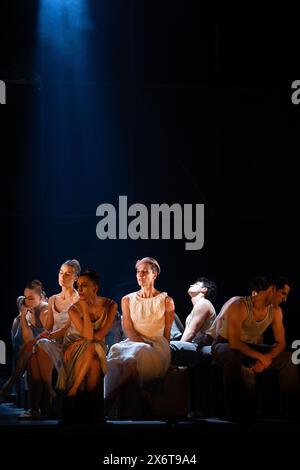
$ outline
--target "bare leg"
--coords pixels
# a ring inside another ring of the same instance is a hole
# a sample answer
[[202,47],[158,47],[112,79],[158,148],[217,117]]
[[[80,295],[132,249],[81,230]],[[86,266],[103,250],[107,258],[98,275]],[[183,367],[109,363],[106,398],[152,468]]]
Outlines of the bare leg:
[[17,363],[16,368],[10,378],[6,381],[1,390],[1,397],[5,398],[10,393],[12,388],[16,383],[23,375],[26,370],[28,361],[31,355],[31,352],[23,351],[25,352],[22,352],[19,358]]
[[90,368],[93,357],[95,350],[94,344],[90,344],[77,362],[75,366],[75,372],[74,370],[75,379],[73,384],[68,393],[68,396],[75,396],[77,393],[79,387],[85,377],[87,373]]
[[42,394],[43,386],[37,359],[33,354],[28,363],[29,381],[30,397],[31,407],[30,405],[31,410],[35,413],[39,413],[40,403]]
[[0,391],[0,403],[9,395],[13,387],[16,383],[23,375],[27,368],[28,361],[32,354],[32,349],[33,343],[29,342],[21,349],[19,358],[17,362],[16,367],[10,378],[7,381],[2,387]]
[[91,361],[89,371],[88,369],[87,382],[87,389],[89,392],[94,391],[97,387],[99,383],[101,375],[100,372],[100,362],[98,356],[94,356]]
[[41,378],[44,383],[46,386],[48,393],[50,397],[54,398],[56,394],[52,386],[52,380],[53,362],[47,353],[41,348],[37,347],[36,357],[37,357],[40,372]]

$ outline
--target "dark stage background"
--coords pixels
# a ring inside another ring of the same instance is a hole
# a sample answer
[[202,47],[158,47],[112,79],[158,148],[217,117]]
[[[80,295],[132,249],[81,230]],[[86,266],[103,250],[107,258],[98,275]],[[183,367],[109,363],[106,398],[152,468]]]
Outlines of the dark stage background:
[[[83,268],[92,267],[100,272],[103,294],[119,300],[122,295],[136,288],[134,268],[135,259],[148,255],[158,259],[163,267],[158,286],[174,298],[177,312],[183,320],[191,309],[186,288],[200,275],[213,278],[219,286],[218,309],[229,296],[244,294],[249,277],[276,269],[289,274],[297,281],[284,310],[289,348],[293,339],[300,339],[298,249],[299,238],[298,219],[299,210],[298,143],[300,110],[291,101],[291,83],[298,78],[295,61],[297,56],[290,15],[273,5],[271,13],[255,6],[224,7],[223,2],[114,0],[38,1],[1,0],[1,58],[0,77],[7,85],[7,104],[1,107],[1,316],[1,338],[7,342],[10,361],[10,325],[16,313],[15,300],[30,279],[42,279],[48,295],[58,292],[57,275],[60,264],[68,258],[78,258]],[[96,236],[96,207],[105,202],[117,205],[119,195],[127,195],[130,203],[205,204],[205,244],[200,251],[186,251],[183,240],[99,240]],[[290,26],[284,37],[281,30],[285,21]]]

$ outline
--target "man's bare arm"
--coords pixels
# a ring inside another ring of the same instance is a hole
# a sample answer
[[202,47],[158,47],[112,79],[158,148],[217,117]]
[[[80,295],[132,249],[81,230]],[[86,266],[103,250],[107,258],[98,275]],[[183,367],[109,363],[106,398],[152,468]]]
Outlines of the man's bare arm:
[[234,304],[229,307],[228,312],[228,335],[229,347],[239,351],[245,355],[252,358],[260,361],[266,369],[270,365],[271,359],[268,355],[254,350],[241,340],[242,323],[246,317],[247,313],[245,306],[242,304]]
[[193,312],[193,316],[189,324],[189,325],[186,326],[181,339],[180,341],[184,341],[191,342],[199,331],[203,325],[205,321],[209,315],[210,311],[208,303],[204,301],[200,303],[200,305],[195,308]]
[[[273,348],[269,352],[264,354],[265,358],[270,358],[270,365],[273,359],[283,351],[286,349],[285,331],[282,319],[282,311],[280,307],[274,308],[272,325],[273,335],[274,333],[275,344]],[[258,373],[262,372],[269,366],[265,366],[259,359],[253,367],[253,370]]]

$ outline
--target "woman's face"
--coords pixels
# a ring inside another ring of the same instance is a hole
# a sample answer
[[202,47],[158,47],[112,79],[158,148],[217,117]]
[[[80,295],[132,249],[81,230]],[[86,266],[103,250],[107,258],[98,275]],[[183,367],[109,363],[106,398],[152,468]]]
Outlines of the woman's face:
[[79,276],[77,283],[77,289],[81,300],[89,301],[92,297],[93,298],[97,295],[98,287],[89,277],[85,276]]
[[66,288],[73,287],[73,285],[76,279],[75,273],[73,267],[67,264],[63,264],[60,269],[59,271],[58,282],[59,280],[59,285]]
[[26,288],[24,291],[24,295],[25,299],[24,299],[26,307],[27,307],[30,309],[37,307],[40,304],[41,300],[41,296],[32,289],[30,289]]
[[138,284],[142,287],[147,286],[153,284],[157,276],[157,274],[153,271],[150,263],[140,263],[136,269],[136,276]]

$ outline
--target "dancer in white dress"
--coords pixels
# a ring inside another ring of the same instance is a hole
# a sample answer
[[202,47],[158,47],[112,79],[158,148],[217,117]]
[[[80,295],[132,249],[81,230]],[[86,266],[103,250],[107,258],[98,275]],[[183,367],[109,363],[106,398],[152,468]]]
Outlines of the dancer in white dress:
[[51,403],[52,399],[55,395],[52,385],[52,373],[54,365],[58,373],[62,363],[63,341],[64,336],[70,325],[68,310],[73,304],[79,300],[79,294],[74,288],[74,284],[77,280],[81,270],[80,264],[75,258],[64,262],[61,266],[58,275],[58,282],[61,287],[61,292],[50,297],[48,307],[48,314],[47,318],[46,331],[40,335],[41,339],[37,340],[35,353],[39,368],[40,374],[40,380],[47,389],[50,403],[48,405],[49,411],[51,408]]
[[136,277],[141,290],[129,294],[122,298],[123,326],[127,339],[112,346],[107,359],[108,372],[105,377],[105,399],[107,412],[109,410],[121,389],[131,378],[136,378],[141,385],[145,382],[165,375],[170,364],[170,332],[175,310],[173,299],[165,292],[160,292],[155,289],[154,283],[160,272],[160,266],[155,259],[147,257],[137,261],[136,266]]

